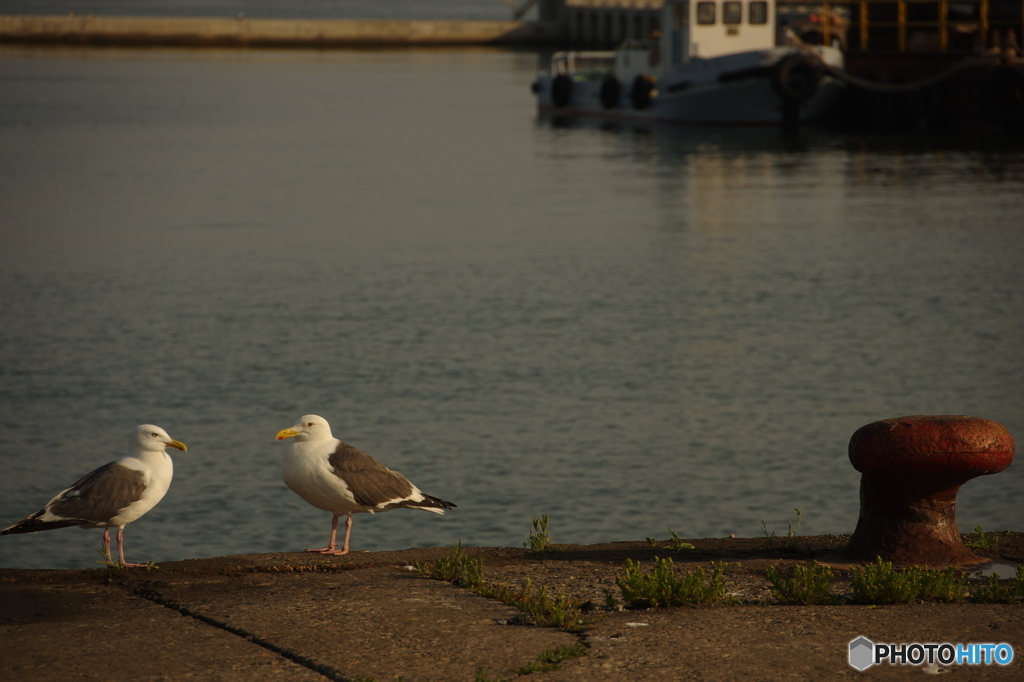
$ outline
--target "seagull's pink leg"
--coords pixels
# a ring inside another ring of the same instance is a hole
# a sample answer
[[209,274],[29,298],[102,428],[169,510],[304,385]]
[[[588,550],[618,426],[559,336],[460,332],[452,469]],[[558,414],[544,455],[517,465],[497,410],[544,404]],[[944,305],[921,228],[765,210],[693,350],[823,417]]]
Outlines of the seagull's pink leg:
[[337,556],[346,555],[349,551],[349,542],[353,521],[350,513],[346,519],[344,544],[341,550],[336,550],[336,536],[338,516],[335,516],[332,523],[332,530],[330,543],[327,548],[314,550],[305,550],[323,554]]
[[324,553],[334,552],[336,545],[336,537],[338,521],[338,516],[334,514],[332,521],[332,529],[328,546],[324,548],[314,549],[306,549],[305,552]]
[[106,562],[108,566],[116,566],[111,560],[110,550],[110,546],[109,527],[104,527],[103,539],[104,555]]
[[127,567],[144,567],[147,565],[135,563],[130,564],[125,562],[123,548],[123,526],[118,528],[118,532],[116,537],[117,541],[119,558],[120,565]]

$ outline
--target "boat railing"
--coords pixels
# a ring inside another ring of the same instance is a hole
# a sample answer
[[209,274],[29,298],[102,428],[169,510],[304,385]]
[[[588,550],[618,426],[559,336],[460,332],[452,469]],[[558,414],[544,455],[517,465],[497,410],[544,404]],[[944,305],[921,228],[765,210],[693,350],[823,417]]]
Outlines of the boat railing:
[[618,50],[641,51],[649,51],[659,47],[659,41],[652,39],[633,39],[623,41],[619,46]]
[[565,51],[555,53],[552,58],[551,67],[551,76],[557,76],[563,74],[578,77],[600,77],[609,72],[614,65],[615,51]]

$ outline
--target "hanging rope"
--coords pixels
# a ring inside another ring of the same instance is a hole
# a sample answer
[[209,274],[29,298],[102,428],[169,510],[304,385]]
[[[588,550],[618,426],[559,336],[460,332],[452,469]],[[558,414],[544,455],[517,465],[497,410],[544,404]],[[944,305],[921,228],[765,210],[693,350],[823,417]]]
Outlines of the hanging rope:
[[976,67],[990,65],[993,60],[981,57],[968,57],[942,72],[923,79],[902,83],[886,83],[871,81],[848,73],[842,69],[829,66],[825,67],[826,72],[832,77],[864,90],[887,93],[911,92],[928,88],[965,70]]

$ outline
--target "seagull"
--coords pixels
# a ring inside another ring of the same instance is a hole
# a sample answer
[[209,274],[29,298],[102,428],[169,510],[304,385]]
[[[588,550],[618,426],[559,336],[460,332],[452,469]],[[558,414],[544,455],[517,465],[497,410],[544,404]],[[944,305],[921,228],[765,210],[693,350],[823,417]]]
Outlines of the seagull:
[[[333,437],[329,423],[318,415],[304,415],[293,426],[277,433],[276,439],[296,438],[283,457],[282,477],[287,486],[314,507],[333,512],[332,527],[328,547],[304,551],[338,556],[348,554],[353,514],[382,512],[397,508],[413,508],[440,514],[458,505],[425,494],[398,472],[393,471],[371,456]],[[335,548],[338,520],[342,515],[346,516],[344,544],[341,550]]]
[[[0,535],[34,532],[72,526],[87,528],[104,528],[103,539],[104,555],[107,565],[115,567],[145,567],[147,564],[129,564],[125,562],[123,548],[123,530],[125,525],[138,519],[160,502],[168,490],[173,474],[173,463],[166,451],[167,446],[186,452],[186,445],[170,437],[163,428],[145,423],[134,429],[128,437],[128,456],[104,465],[87,474],[48,502],[43,509],[0,531]],[[119,563],[115,564],[110,560],[110,527],[116,527]]]

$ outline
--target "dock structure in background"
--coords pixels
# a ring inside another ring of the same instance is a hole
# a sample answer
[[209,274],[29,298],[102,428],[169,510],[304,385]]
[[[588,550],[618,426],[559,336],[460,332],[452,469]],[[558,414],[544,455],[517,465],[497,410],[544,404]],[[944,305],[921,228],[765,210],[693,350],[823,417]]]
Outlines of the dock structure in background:
[[488,45],[525,46],[558,44],[565,39],[559,25],[538,21],[383,20],[335,19],[267,19],[211,17],[145,17],[77,15],[64,16],[26,15],[0,15],[0,42],[13,43],[145,46],[292,47],[323,48],[356,47],[448,45]]
[[1020,38],[1024,29],[1024,2],[1020,0],[967,0],[952,2],[945,0],[862,0],[858,2],[821,2],[812,4],[778,3],[780,22],[787,21],[796,35],[808,44],[835,44],[844,50],[848,60],[882,62],[890,65],[907,61],[927,62],[936,58],[943,62],[968,55],[1005,55],[1008,60],[1021,58]]
[[558,24],[568,44],[595,47],[611,48],[627,40],[636,40],[648,38],[659,29],[661,12],[665,0],[540,0],[538,7],[538,19],[542,22]]
[[786,23],[798,39],[811,45],[832,44],[844,50],[849,97],[837,107],[841,127],[863,127],[881,131],[978,130],[987,121],[1003,128],[1024,129],[1024,54],[1020,42],[1024,31],[1024,2],[1018,0],[862,0],[855,2],[821,2],[803,5],[778,3],[779,24]]
[[[329,19],[267,19],[243,17],[157,17],[76,15],[56,16],[34,15],[0,15],[0,42],[147,45],[274,47],[286,46],[323,48],[380,45],[463,45],[554,46],[579,45],[610,48],[625,40],[646,38],[658,29],[663,0],[535,0],[513,8],[511,21]],[[521,14],[536,7],[536,20],[522,20]]]
[[[1023,0],[861,0],[852,2],[775,2],[779,25],[782,30],[788,27],[807,44],[835,44],[849,53],[896,54],[961,54],[997,50],[1019,50],[1024,29]],[[541,22],[557,24],[568,43],[591,46],[613,47],[625,40],[645,39],[658,29],[664,0],[539,0],[537,17]],[[723,0],[692,0],[700,4],[724,6]]]

